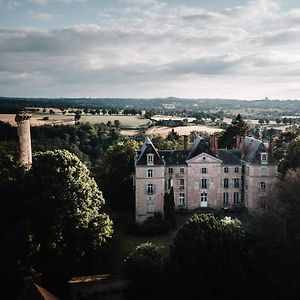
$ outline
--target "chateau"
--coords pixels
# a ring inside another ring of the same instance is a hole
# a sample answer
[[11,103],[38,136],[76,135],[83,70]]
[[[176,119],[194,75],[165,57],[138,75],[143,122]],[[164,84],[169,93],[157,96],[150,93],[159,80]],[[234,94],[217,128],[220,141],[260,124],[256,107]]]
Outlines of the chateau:
[[140,223],[157,212],[163,213],[164,196],[173,186],[175,206],[177,210],[182,209],[190,210],[203,207],[208,207],[216,209],[245,206],[250,214],[265,206],[263,198],[275,178],[277,170],[277,165],[273,157],[274,144],[272,140],[267,144],[251,137],[236,137],[236,149],[218,149],[218,142],[216,136],[211,136],[209,145],[200,137],[196,138],[192,145],[188,147],[187,137],[185,135],[184,150],[157,150],[148,137],[135,157],[135,182],[136,204],[136,222]]

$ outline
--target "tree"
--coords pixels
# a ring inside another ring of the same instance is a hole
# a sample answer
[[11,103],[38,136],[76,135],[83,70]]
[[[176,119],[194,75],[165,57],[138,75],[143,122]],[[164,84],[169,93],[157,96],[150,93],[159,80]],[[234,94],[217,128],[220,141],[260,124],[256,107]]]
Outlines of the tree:
[[282,176],[286,173],[288,169],[295,169],[299,167],[300,167],[300,136],[298,136],[298,137],[292,140],[287,144],[286,145],[283,151],[283,156],[280,161],[278,168],[278,169]]
[[266,287],[270,285],[270,289],[268,299],[296,299],[300,292],[298,280],[297,281],[300,265],[300,184],[300,168],[293,170],[288,170],[282,180],[278,180],[273,186],[272,192],[264,199],[266,207],[258,220],[256,228],[256,242],[257,262],[260,272],[266,272],[268,280]]
[[238,135],[242,136],[246,135],[249,130],[249,128],[246,122],[245,122],[240,114],[239,114],[235,117],[237,118],[232,119],[231,125],[222,133],[219,139],[219,144],[221,148],[233,148],[235,145],[235,139]]
[[180,135],[176,132],[175,131],[173,127],[172,129],[168,134],[166,138],[166,140],[173,141],[179,141],[180,137]]
[[124,273],[126,277],[131,280],[127,294],[127,299],[141,299],[141,294],[143,294],[143,299],[151,299],[160,292],[159,286],[162,280],[163,264],[163,259],[158,247],[151,243],[145,243],[137,246],[135,250],[131,252],[124,262]]
[[164,196],[164,214],[165,220],[169,222],[174,228],[176,224],[176,222],[175,206],[174,197],[174,191],[173,186],[168,194],[167,192]]
[[74,116],[75,123],[78,123],[81,117],[81,113],[83,113],[79,110],[78,109],[75,113],[75,118]]
[[128,140],[128,141],[110,146],[94,171],[97,175],[95,176],[96,180],[103,191],[109,207],[115,210],[128,210],[133,211],[134,207],[134,196],[132,176],[134,173],[134,156],[141,145],[133,140]]
[[[11,160],[4,162],[0,162],[1,166],[6,167],[0,171],[6,178],[0,178],[0,195],[6,194],[7,198],[1,209],[1,221],[2,225],[0,237],[1,249],[1,259],[9,264],[16,277],[8,279],[13,281],[26,275],[30,275],[33,269],[41,273],[46,284],[57,288],[59,284],[65,284],[70,276],[87,272],[97,272],[103,270],[106,261],[103,257],[105,247],[113,233],[112,224],[107,214],[102,212],[104,199],[95,182],[91,177],[87,167],[74,155],[65,150],[54,150],[56,151],[38,152],[33,157],[33,164],[30,170],[25,172],[17,165],[13,165]],[[9,260],[7,255],[11,255]]]
[[122,123],[118,120],[114,120],[114,124],[116,128],[120,128],[121,124]]
[[[217,299],[226,294],[226,298],[235,298],[241,295],[245,287],[245,272],[243,267],[244,247],[244,236],[238,220],[233,220],[227,217],[223,219],[219,220],[210,215],[200,214],[202,215],[195,215],[179,229],[174,240],[170,250],[168,277],[174,289],[174,296],[181,297],[182,295],[186,299],[199,299],[201,294],[201,299]],[[234,281],[234,288],[228,290],[228,288]]]

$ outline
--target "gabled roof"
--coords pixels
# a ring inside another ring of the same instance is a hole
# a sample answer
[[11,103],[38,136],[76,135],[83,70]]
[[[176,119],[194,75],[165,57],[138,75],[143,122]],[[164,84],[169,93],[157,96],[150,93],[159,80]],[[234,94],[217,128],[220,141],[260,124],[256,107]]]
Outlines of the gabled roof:
[[206,153],[214,157],[216,157],[216,156],[205,141],[199,136],[198,136],[193,143],[189,154],[187,157],[187,161],[188,160],[202,153]]
[[154,165],[164,165],[164,163],[154,146],[150,139],[147,137],[139,152],[138,151],[139,156],[138,161],[137,159],[136,165],[147,165],[147,154],[151,154],[150,153],[154,155]]

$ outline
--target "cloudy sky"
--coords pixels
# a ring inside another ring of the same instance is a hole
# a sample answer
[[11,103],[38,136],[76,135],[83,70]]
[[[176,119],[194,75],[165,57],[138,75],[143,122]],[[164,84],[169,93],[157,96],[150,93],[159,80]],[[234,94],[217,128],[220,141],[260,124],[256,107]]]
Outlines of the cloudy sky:
[[195,98],[209,97],[214,98],[260,99],[266,97],[274,99],[300,99],[300,0],[294,0],[244,0],[173,0],[167,1],[147,0],[0,0],[0,96],[64,97],[166,97],[171,96]]

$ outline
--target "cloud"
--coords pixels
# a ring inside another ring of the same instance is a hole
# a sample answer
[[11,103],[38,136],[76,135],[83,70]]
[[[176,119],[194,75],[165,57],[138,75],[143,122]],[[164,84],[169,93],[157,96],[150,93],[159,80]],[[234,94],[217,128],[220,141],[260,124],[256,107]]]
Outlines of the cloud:
[[57,18],[58,18],[58,16],[51,14],[41,12],[37,12],[29,11],[26,15],[26,17],[31,19],[43,21],[51,21]]
[[[124,6],[111,5],[94,11],[98,16],[105,17],[100,24],[79,24],[63,28],[52,29],[20,28],[0,28],[0,88],[3,94],[18,93],[29,96],[143,96],[147,97],[176,95],[185,97],[232,97],[261,98],[265,96],[300,95],[300,89],[290,87],[297,87],[300,74],[300,52],[299,48],[300,32],[298,20],[300,14],[299,10],[282,11],[278,1],[262,0],[251,1],[243,5],[217,10],[211,10],[196,6],[179,6],[153,0],[130,0],[122,2]],[[47,21],[59,17],[49,13],[44,5],[43,12],[31,11],[27,17]],[[45,4],[56,1],[73,2],[69,0],[38,0],[32,0],[39,4]]]

